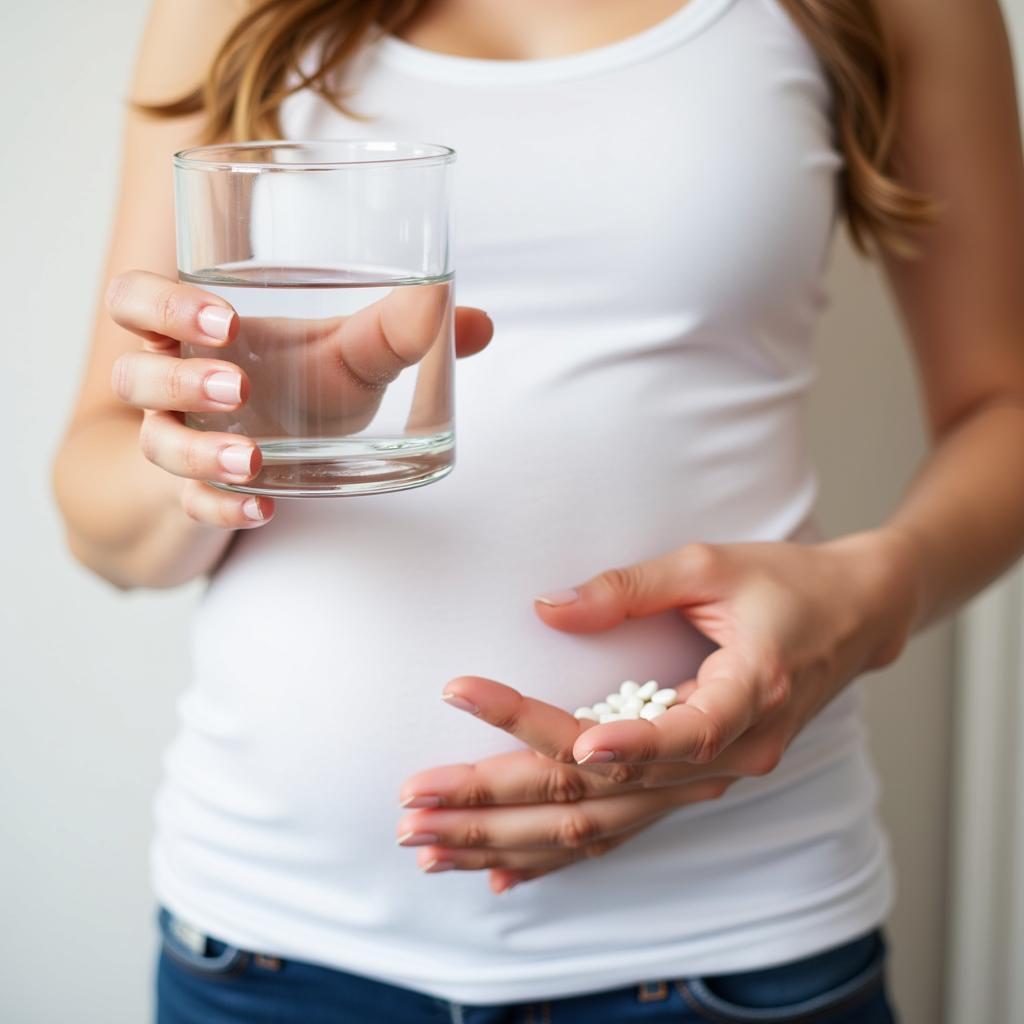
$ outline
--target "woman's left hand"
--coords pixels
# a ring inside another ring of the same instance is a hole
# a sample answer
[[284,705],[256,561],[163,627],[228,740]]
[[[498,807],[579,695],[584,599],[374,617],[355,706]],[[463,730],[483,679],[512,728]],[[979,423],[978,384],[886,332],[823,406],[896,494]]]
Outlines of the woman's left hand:
[[548,626],[577,634],[606,630],[625,620],[674,610],[719,646],[701,664],[695,677],[676,685],[680,700],[655,720],[625,720],[599,725],[488,679],[463,675],[445,685],[444,699],[521,739],[529,749],[502,754],[471,764],[446,765],[412,775],[401,789],[402,806],[413,808],[398,824],[399,843],[418,846],[418,863],[427,871],[491,869],[491,888],[498,892],[590,856],[604,854],[677,807],[719,796],[737,779],[771,772],[798,731],[859,673],[885,666],[899,655],[915,623],[919,580],[912,536],[894,528],[881,528],[822,543],[769,542],[688,544],[660,558],[604,572],[581,586],[537,599],[536,610]]

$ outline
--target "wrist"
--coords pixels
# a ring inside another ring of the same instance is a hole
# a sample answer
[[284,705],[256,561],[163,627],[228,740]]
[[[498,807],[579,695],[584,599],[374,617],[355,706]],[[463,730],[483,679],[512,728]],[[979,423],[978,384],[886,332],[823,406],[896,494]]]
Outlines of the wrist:
[[895,661],[924,617],[925,597],[922,542],[915,532],[905,527],[887,524],[880,527],[847,535],[827,544],[834,552],[842,557],[849,571],[862,626],[867,642],[866,670],[883,668]]

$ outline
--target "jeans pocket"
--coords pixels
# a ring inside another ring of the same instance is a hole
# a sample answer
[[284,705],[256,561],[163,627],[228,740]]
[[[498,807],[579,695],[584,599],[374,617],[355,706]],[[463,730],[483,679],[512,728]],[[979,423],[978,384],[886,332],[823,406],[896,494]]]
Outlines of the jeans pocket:
[[206,978],[215,979],[226,979],[236,977],[243,973],[250,959],[248,953],[230,944],[201,935],[187,923],[178,918],[162,906],[157,914],[162,942],[162,952],[176,965]]
[[[861,939],[821,954],[775,968],[717,978],[690,978],[676,982],[677,987],[693,1011],[703,1019],[726,1024],[826,1024],[834,1013],[845,1021],[856,1008],[876,999],[880,1010],[869,1018],[873,1021],[892,1021],[884,996],[885,942],[880,930]],[[784,993],[799,992],[796,997]]]

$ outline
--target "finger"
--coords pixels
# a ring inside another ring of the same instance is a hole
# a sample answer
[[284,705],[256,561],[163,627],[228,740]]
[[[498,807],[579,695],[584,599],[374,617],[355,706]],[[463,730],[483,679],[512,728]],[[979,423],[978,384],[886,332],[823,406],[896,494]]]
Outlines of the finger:
[[[504,892],[523,881],[527,881],[548,874],[582,858],[577,856],[571,860],[517,869],[509,865],[493,866],[489,880],[490,888],[497,893]],[[731,778],[713,778],[679,788],[676,807],[720,798],[737,779]],[[651,826],[651,822],[645,822],[639,826],[622,832],[603,841],[603,848],[598,847],[603,856]],[[441,856],[456,860],[472,857],[474,851],[444,850]],[[492,851],[497,854],[495,859],[500,861],[503,851]],[[598,855],[589,848],[586,856]]]
[[188,480],[181,491],[181,504],[188,517],[204,524],[227,529],[247,529],[264,525],[273,517],[275,506],[273,499],[263,495],[250,495],[221,490],[203,482]]
[[[623,778],[620,764],[578,767],[554,761],[527,748],[491,756],[475,763],[442,765],[416,773],[405,780],[398,795],[402,808],[470,807],[501,806],[541,803],[570,803],[587,798],[634,791],[638,784],[648,788],[672,786],[706,777],[710,770],[703,766],[681,762],[640,765],[642,773]],[[583,728],[598,728],[595,722],[582,722]],[[724,767],[719,763],[714,770],[719,771]],[[685,693],[686,685],[677,689]]]
[[732,572],[728,553],[722,548],[706,544],[688,544],[669,554],[622,568],[609,569],[580,586],[535,597],[535,610],[546,624],[567,632],[586,633],[606,630],[629,618],[643,617],[713,599],[731,582]]
[[223,345],[233,339],[238,329],[238,316],[228,302],[215,295],[189,284],[174,282],[157,274],[134,270],[117,275],[112,279],[106,293],[106,307],[112,318],[121,326],[151,341],[169,337],[179,341],[207,345]]
[[449,870],[507,870],[535,877],[566,867],[579,861],[605,855],[651,825],[649,821],[637,827],[573,850],[529,850],[451,847],[440,845],[423,847],[416,851],[417,866],[428,873]]
[[573,745],[583,730],[579,721],[565,710],[521,694],[513,688],[483,677],[461,676],[448,682],[442,697],[451,704],[478,716],[486,722],[511,734],[540,753],[556,761],[571,762]]
[[675,806],[681,795],[679,791],[665,788],[656,790],[638,789],[628,793],[584,800],[573,804],[535,804],[523,806],[462,809],[418,809],[403,815],[397,826],[396,841],[403,846],[438,845],[469,848],[540,849],[579,849],[651,820]]
[[151,352],[130,352],[120,356],[112,366],[111,385],[116,395],[123,401],[137,408],[178,411],[228,411],[236,409],[246,401],[249,391],[248,379],[237,365],[224,361],[200,358],[183,359]]
[[632,763],[685,761],[705,765],[716,759],[759,718],[761,707],[757,669],[753,662],[732,648],[719,648],[703,662],[687,697],[650,722],[636,721],[613,722],[587,732],[575,745],[573,752],[579,763]]
[[199,480],[241,483],[251,479],[261,468],[262,458],[259,448],[249,439],[241,435],[193,430],[185,426],[177,416],[168,412],[146,411],[140,433],[140,443],[143,453],[149,461],[175,475]]
[[492,339],[494,328],[493,323],[487,313],[475,307],[460,306],[455,309],[455,345],[457,357],[464,358],[475,354],[484,349]]
[[337,329],[337,344],[341,359],[348,371],[367,386],[378,388],[388,385],[405,369],[420,361],[438,338],[449,311],[450,284],[444,282],[413,288],[395,288],[382,299],[345,318]]
[[[495,851],[495,864],[487,865],[490,869],[488,883],[493,892],[499,894],[507,891],[521,882],[527,882],[592,857],[604,856],[640,834],[651,824],[646,820],[643,824],[605,840],[601,843],[570,855],[543,860],[541,854],[522,854],[517,851],[509,852],[508,857],[538,857],[538,864],[521,864],[503,863],[506,854],[504,850]],[[464,857],[467,861],[480,854],[473,850],[442,850],[441,856],[461,864]]]
[[455,850],[442,847],[426,847],[416,851],[416,865],[426,873],[436,873],[452,870],[477,871],[491,868],[532,869],[542,868],[547,871],[571,864],[585,856],[582,851],[556,853],[551,851],[473,850]]
[[[508,866],[495,866],[490,869],[488,882],[491,890],[497,894],[505,892],[521,882],[527,881],[547,875],[585,859],[595,856],[607,854],[647,828],[649,824],[644,825],[621,834],[606,841],[603,850],[596,852],[587,850],[582,856],[578,855],[570,858],[558,858],[547,863],[541,863],[535,866],[515,868]],[[468,851],[455,851],[455,856],[469,855]]]
[[572,765],[556,762],[529,749],[497,754],[474,763],[438,766],[412,775],[404,783],[399,794],[402,807],[469,807],[543,803],[571,803],[590,796],[604,795],[616,791],[615,784],[591,772],[584,771]]

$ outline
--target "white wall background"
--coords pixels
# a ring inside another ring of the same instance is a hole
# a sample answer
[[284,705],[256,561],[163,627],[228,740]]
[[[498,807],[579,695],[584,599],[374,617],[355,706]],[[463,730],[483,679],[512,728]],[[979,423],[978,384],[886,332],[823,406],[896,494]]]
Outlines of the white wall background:
[[[5,546],[0,611],[0,891],[0,1019],[11,1024],[138,1024],[148,1019],[154,940],[146,858],[152,794],[187,666],[183,642],[196,585],[173,593],[119,593],[76,567],[66,555],[48,484],[49,462],[74,394],[99,280],[99,268],[115,191],[121,102],[146,8],[144,0],[108,0],[100,5],[39,0],[0,8],[0,103],[4,128],[0,220],[6,236],[0,254],[10,394],[0,411],[6,446],[0,519]],[[900,880],[899,902],[891,923],[896,991],[905,1024],[942,1022],[943,957],[947,911],[948,777],[953,660],[950,628],[941,626],[916,639],[896,667],[872,677],[870,717]],[[876,274],[838,247],[830,279],[834,301],[821,333],[822,374],[809,425],[823,480],[822,519],[832,534],[871,525],[884,517],[924,449],[913,381],[902,341]],[[1019,51],[1024,53],[1024,0],[1004,0]]]

